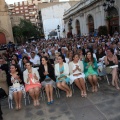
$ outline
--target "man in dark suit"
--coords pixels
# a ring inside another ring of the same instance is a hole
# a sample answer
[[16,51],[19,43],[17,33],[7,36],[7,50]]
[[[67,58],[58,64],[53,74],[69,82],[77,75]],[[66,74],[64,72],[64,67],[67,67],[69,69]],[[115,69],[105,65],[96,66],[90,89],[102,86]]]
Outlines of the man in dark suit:
[[1,107],[1,103],[0,106],[0,120],[3,120]]

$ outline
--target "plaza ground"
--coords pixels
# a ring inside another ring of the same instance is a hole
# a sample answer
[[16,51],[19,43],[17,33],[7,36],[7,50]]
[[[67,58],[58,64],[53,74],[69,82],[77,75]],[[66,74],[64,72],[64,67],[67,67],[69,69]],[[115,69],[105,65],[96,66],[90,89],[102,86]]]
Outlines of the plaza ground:
[[14,109],[11,110],[8,108],[7,99],[3,101],[2,102],[2,108],[4,115],[3,114],[4,120],[120,120],[120,91],[117,90],[113,87],[108,85],[106,81],[101,80],[100,82],[99,80],[100,87],[98,92],[97,93],[93,93],[91,92],[91,88],[89,85],[88,97],[86,98],[82,98],[80,95],[80,91],[74,86],[75,91],[72,98],[66,98],[64,92],[60,91],[61,97],[57,99],[55,94],[55,103],[52,105],[47,105],[46,102],[41,100],[41,104],[40,107],[34,107],[32,104],[32,100],[30,105],[28,102],[26,107],[23,103],[23,109],[19,111],[15,111]]

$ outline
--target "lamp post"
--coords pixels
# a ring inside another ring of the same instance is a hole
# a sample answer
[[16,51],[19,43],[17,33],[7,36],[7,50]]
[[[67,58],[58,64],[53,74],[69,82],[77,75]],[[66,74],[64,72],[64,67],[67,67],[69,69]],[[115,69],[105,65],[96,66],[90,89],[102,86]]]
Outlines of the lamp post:
[[57,26],[57,27],[59,35],[59,40],[60,38],[60,25]]
[[108,27],[109,35],[111,31],[110,30],[110,23],[112,15],[111,17],[110,15],[110,11],[114,6],[115,0],[106,0],[103,5],[105,13],[106,11],[108,15]]
[[72,38],[72,18],[69,19],[69,23],[70,29],[69,27],[70,31],[70,35],[71,33],[70,37]]

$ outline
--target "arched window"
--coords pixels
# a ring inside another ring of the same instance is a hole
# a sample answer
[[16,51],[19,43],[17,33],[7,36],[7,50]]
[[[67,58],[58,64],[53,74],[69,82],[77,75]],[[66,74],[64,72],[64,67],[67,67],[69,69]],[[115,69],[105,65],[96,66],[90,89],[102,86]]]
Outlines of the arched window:
[[80,35],[80,24],[79,20],[76,20],[76,31],[77,35]]
[[[110,16],[110,20],[108,23],[109,28],[108,26],[110,33],[111,35],[115,33],[113,32],[117,32],[115,31],[119,32],[119,15],[118,10],[114,7],[112,7],[109,12],[108,15]],[[110,25],[111,26],[109,26],[109,22],[110,22]]]
[[88,30],[90,35],[93,35],[94,31],[94,20],[92,16],[93,15],[89,15],[87,19],[88,23]]

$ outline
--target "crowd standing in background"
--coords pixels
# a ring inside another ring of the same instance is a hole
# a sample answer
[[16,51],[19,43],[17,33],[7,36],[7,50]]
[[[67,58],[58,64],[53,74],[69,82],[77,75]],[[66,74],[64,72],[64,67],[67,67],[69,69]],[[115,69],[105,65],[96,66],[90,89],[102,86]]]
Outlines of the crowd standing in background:
[[120,63],[120,34],[112,36],[109,35],[97,37],[83,36],[79,38],[66,38],[58,40],[38,40],[29,42],[29,41],[25,43],[18,46],[10,42],[7,46],[7,50],[0,55],[0,87],[2,87],[9,96],[15,100],[16,110],[22,109],[21,101],[22,97],[25,92],[28,92],[33,100],[33,106],[40,106],[39,98],[40,94],[40,90],[43,86],[45,89],[47,97],[47,104],[49,105],[54,103],[53,92],[53,88],[58,88],[66,92],[66,97],[72,97],[72,91],[68,84],[74,84],[79,88],[81,97],[87,97],[87,93],[85,84],[87,79],[89,81],[92,87],[92,91],[93,93],[98,91],[98,85],[97,87],[99,71],[100,73],[105,65],[107,74],[112,74],[112,81],[111,85],[113,85],[119,91],[118,79],[119,75]]

